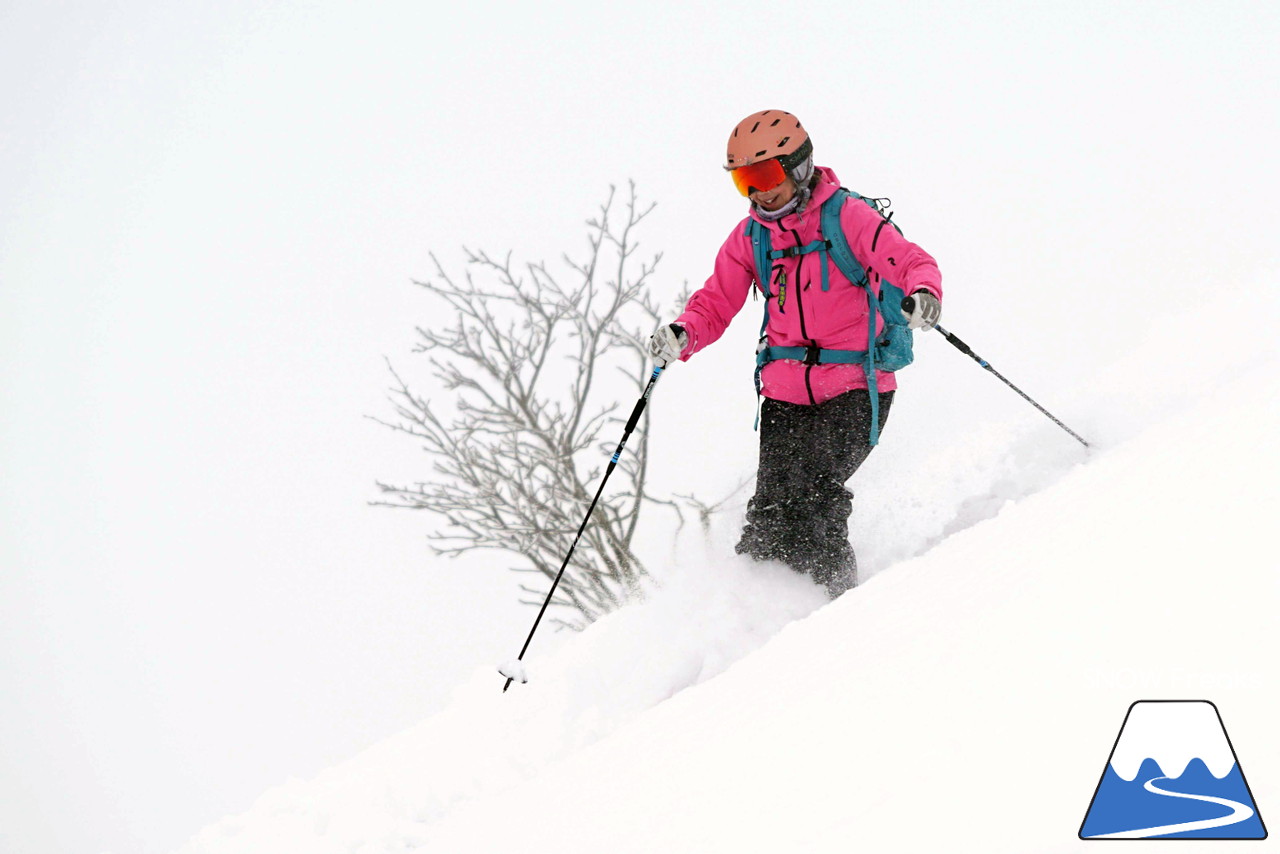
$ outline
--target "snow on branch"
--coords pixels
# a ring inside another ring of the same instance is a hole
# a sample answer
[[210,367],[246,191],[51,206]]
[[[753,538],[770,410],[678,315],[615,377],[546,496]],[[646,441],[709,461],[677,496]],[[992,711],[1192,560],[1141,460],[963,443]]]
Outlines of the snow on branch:
[[[448,308],[418,328],[414,353],[425,355],[430,371],[446,393],[434,401],[417,393],[390,364],[393,419],[373,419],[418,441],[431,461],[433,480],[408,484],[377,483],[384,497],[377,505],[430,510],[444,523],[430,537],[439,554],[454,556],[479,549],[497,549],[520,555],[524,563],[514,569],[554,579],[595,491],[606,461],[621,434],[624,414],[648,381],[647,338],[661,318],[649,285],[661,253],[646,261],[637,260],[636,228],[654,207],[640,207],[633,182],[627,199],[619,204],[614,187],[596,216],[587,221],[588,251],[583,259],[564,258],[570,272],[560,277],[541,262],[516,266],[511,258],[467,249],[463,277],[453,276],[433,254],[434,277],[416,283]],[[552,603],[578,613],[559,622],[582,626],[624,603],[647,573],[632,547],[643,504],[655,500],[644,491],[649,449],[647,410],[576,549]],[[548,586],[521,585],[530,603],[540,605]]]

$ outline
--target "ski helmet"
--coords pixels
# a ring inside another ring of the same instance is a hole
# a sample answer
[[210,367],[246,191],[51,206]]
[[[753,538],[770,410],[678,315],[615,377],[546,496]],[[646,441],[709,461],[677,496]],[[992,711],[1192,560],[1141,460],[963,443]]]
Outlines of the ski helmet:
[[780,110],[766,110],[752,114],[737,124],[728,141],[725,170],[731,170],[776,157],[789,175],[812,154],[812,144],[808,134],[794,115]]

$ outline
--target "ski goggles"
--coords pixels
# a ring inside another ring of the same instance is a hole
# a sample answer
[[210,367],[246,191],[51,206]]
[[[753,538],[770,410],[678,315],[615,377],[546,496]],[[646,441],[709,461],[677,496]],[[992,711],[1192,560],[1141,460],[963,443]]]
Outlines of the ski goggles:
[[736,187],[743,196],[749,196],[753,192],[766,192],[775,188],[782,184],[787,178],[786,171],[776,157],[766,160],[733,169],[730,173]]

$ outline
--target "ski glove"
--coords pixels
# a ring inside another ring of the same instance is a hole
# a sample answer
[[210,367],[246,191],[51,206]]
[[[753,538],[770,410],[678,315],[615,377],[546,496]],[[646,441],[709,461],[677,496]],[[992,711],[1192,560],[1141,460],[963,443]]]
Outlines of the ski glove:
[[910,297],[903,300],[902,312],[908,321],[908,327],[913,330],[922,328],[931,329],[939,322],[941,308],[940,301],[931,293],[924,289],[913,292]]
[[650,338],[648,347],[649,353],[660,367],[664,367],[669,363],[678,359],[687,343],[688,337],[684,329],[677,324],[671,323],[658,328]]

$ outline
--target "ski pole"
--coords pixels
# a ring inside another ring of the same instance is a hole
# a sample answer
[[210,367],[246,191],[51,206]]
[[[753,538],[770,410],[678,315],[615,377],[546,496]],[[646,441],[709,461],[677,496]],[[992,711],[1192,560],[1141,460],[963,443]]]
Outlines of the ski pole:
[[[658,378],[665,368],[665,363],[656,364],[646,387],[637,402],[626,424],[623,435],[606,469],[601,482],[571,545],[544,601],[516,661],[509,666],[505,666],[498,671],[508,678],[502,691],[505,693],[521,669],[520,665],[534,635],[551,601],[553,596],[609,478],[619,461],[629,437],[637,425]],[[521,682],[527,681],[521,673]]]
[[[943,335],[949,342],[963,353],[969,356],[979,364],[1007,385],[1042,413],[1086,447],[1090,447],[1089,443],[1054,416],[1038,403],[997,371],[960,339],[939,325],[932,327]],[[902,300],[902,309],[909,314],[913,311],[915,302],[913,298],[909,296]]]

